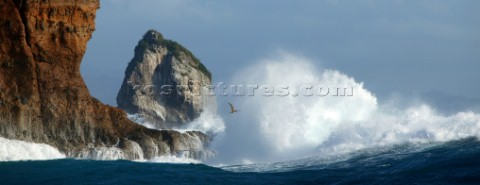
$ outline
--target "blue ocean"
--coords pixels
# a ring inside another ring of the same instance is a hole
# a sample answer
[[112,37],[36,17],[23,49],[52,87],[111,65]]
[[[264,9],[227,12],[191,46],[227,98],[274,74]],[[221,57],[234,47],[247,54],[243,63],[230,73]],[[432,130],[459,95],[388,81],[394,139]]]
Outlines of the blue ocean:
[[225,166],[219,166],[203,164],[180,164],[137,162],[120,160],[116,161],[101,161],[66,159],[57,160],[10,162],[0,162],[0,184],[4,185],[27,184],[83,184],[88,185],[97,184],[203,184],[356,184],[480,184],[480,142],[476,137],[459,140],[442,143],[429,144],[424,146],[400,145],[376,151],[363,150],[356,152],[336,161],[326,161],[319,157],[313,157],[292,161],[273,163],[260,163],[247,165]]

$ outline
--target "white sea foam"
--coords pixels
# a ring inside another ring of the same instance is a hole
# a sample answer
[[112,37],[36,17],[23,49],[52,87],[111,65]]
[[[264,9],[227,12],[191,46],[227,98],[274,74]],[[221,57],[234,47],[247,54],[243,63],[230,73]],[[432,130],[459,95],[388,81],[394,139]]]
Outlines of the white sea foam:
[[45,144],[34,143],[16,140],[12,140],[0,137],[0,161],[10,161],[33,160],[43,160],[56,159],[65,158],[65,155],[60,152],[55,148],[49,145]]
[[183,164],[192,163],[197,164],[202,162],[191,158],[186,157],[182,157],[167,155],[169,156],[162,156],[156,157],[152,159],[145,161],[146,162],[163,163],[179,163]]
[[335,70],[317,69],[310,60],[283,52],[276,57],[264,60],[250,67],[236,75],[232,84],[251,84],[286,85],[295,89],[303,85],[320,85],[327,86],[334,84],[353,87],[353,96],[288,96],[284,97],[274,96],[247,96],[235,99],[235,103],[242,112],[225,118],[228,126],[223,141],[217,141],[215,147],[219,152],[220,160],[236,163],[242,163],[239,159],[257,162],[287,160],[314,155],[330,155],[356,151],[367,148],[382,147],[406,143],[417,143],[440,142],[480,136],[480,114],[472,112],[460,112],[447,116],[437,113],[433,107],[423,104],[406,108],[400,108],[395,105],[378,105],[376,97],[351,77]]
[[203,106],[203,111],[200,116],[188,124],[187,125],[184,129],[193,130],[197,130],[211,135],[215,135],[221,133],[225,131],[225,124],[223,118],[218,115],[217,110],[217,102],[216,97],[208,95],[209,91],[207,88],[202,88],[203,93],[201,93],[202,99],[204,103]]
[[208,110],[202,113],[201,113],[200,117],[196,119],[190,123],[186,126],[186,130],[195,130],[210,134],[216,134],[224,132],[225,128],[225,125],[223,120],[218,114],[210,112]]
[[81,159],[98,160],[115,160],[126,159],[126,157],[124,153],[121,149],[113,147],[98,147],[100,148],[96,148],[86,149],[82,151],[78,152],[75,158]]
[[[66,156],[50,145],[37,143],[33,143],[16,140],[12,140],[0,137],[0,161],[13,161],[36,160],[49,160],[66,158]],[[76,158],[81,159],[104,160],[112,160],[127,159],[125,152],[117,148],[111,147],[99,147],[101,148],[87,149],[77,154]],[[165,156],[161,156],[148,160],[143,159],[143,153],[139,147],[133,150],[138,152],[138,159],[135,161],[142,162],[167,163],[201,163],[201,161],[190,158],[186,155],[170,156],[172,155]]]

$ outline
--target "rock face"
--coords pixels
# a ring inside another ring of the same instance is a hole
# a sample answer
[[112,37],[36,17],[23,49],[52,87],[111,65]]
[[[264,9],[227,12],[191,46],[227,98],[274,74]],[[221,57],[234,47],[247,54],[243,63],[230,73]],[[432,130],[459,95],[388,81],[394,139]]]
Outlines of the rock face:
[[20,0],[2,0],[0,4],[0,137],[36,142],[45,143],[56,147],[70,157],[82,157],[105,158],[112,156],[119,158],[130,159],[151,158],[161,155],[185,155],[189,157],[200,157],[206,154],[198,152],[204,150],[210,139],[205,134],[198,132],[185,132],[151,130],[130,121],[122,110],[105,105],[90,96],[89,92],[80,75],[79,68],[87,43],[95,29],[94,19],[99,5],[99,0],[50,0],[42,1]]
[[135,49],[135,54],[128,66],[125,73],[125,78],[117,97],[117,102],[120,108],[125,110],[131,114],[138,114],[150,123],[152,123],[158,128],[168,129],[181,127],[199,116],[202,111],[207,100],[205,97],[203,87],[206,85],[211,85],[211,74],[192,53],[179,44],[173,41],[164,39],[161,33],[150,29],[139,42]]

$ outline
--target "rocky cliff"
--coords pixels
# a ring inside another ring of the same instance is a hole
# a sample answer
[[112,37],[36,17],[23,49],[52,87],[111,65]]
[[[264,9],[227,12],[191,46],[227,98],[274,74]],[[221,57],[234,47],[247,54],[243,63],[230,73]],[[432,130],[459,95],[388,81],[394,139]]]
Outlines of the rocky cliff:
[[173,155],[184,154],[191,157],[201,157],[201,152],[209,140],[207,136],[199,132],[189,132],[183,133],[165,130],[161,131],[148,129],[130,121],[122,110],[104,105],[91,96],[81,77],[79,69],[86,45],[95,29],[94,19],[99,5],[99,0],[44,0],[40,1],[22,0],[1,0],[0,5],[0,137],[36,142],[45,143],[56,147],[70,157],[106,158],[110,156],[128,159],[150,158],[161,155]]
[[202,112],[207,100],[205,96],[203,87],[206,85],[211,85],[211,74],[190,51],[174,41],[164,39],[161,33],[150,29],[139,42],[135,49],[134,57],[128,65],[125,74],[125,78],[117,97],[118,106],[131,114],[137,114],[148,122],[153,124],[158,128],[170,129],[173,128],[180,128],[186,124],[199,116]]

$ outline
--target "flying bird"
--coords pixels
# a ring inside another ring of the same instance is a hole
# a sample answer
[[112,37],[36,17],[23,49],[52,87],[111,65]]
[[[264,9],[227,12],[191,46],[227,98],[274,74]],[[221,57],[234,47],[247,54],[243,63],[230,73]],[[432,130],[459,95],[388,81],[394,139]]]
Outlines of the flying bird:
[[230,103],[228,103],[230,107],[230,113],[232,114],[239,111],[240,110],[236,110],[234,106]]

